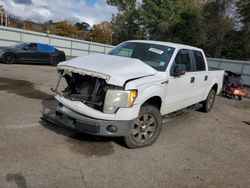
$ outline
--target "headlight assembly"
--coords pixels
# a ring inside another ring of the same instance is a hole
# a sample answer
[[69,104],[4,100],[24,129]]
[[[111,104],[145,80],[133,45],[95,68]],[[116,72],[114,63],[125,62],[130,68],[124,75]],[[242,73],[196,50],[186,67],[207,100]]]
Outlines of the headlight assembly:
[[133,104],[137,96],[137,90],[124,91],[120,90],[108,90],[106,94],[104,105],[104,113],[108,113],[110,114],[115,113],[118,108],[125,107],[129,107],[133,106]]

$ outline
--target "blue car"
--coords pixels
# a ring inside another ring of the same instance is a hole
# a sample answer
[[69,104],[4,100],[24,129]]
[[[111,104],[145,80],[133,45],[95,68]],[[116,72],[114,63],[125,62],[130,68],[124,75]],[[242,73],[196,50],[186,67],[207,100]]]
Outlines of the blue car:
[[52,46],[46,44],[34,43],[18,43],[18,44],[6,47],[0,47],[0,61],[7,64],[20,63],[28,63],[37,64],[35,63],[44,64],[49,64],[55,66],[60,62],[66,60],[65,54],[64,52],[57,49]]

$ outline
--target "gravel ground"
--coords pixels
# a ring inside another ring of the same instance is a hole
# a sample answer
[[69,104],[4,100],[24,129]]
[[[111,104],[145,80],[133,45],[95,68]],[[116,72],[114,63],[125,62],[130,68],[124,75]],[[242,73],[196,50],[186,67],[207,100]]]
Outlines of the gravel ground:
[[207,114],[195,111],[183,115],[164,125],[158,141],[152,146],[140,149],[132,150],[125,148],[121,139],[117,138],[103,138],[80,134],[70,130],[43,123],[39,120],[43,106],[53,103],[53,94],[49,90],[56,81],[55,67],[30,65],[8,65],[0,64],[0,188],[18,187],[22,188],[29,187],[107,187],[238,187],[250,187],[250,125],[246,123],[250,121],[250,98],[245,98],[241,101],[217,97],[213,111]]

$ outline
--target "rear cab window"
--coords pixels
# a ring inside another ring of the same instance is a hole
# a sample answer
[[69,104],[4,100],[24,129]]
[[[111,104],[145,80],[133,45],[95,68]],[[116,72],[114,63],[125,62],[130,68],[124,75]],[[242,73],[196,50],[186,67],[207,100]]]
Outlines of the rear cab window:
[[206,71],[206,67],[204,57],[201,51],[192,50],[193,54],[194,61],[194,65],[195,71]]

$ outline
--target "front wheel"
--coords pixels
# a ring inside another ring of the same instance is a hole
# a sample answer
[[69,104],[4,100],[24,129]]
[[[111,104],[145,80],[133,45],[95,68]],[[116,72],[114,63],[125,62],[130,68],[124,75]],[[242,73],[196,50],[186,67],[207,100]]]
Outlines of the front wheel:
[[50,60],[50,64],[53,66],[58,66],[56,65],[60,62],[59,58],[55,58],[57,57],[53,58]]
[[156,141],[160,134],[162,126],[161,116],[159,110],[154,106],[147,104],[143,106],[142,105],[139,115],[136,119],[134,123],[132,131],[128,135],[124,137],[125,142],[128,148],[138,148],[148,146],[152,144]]
[[201,109],[201,111],[206,112],[207,112],[211,111],[212,107],[213,107],[216,94],[215,90],[213,89],[211,89],[208,95],[206,100],[202,102],[202,106],[203,105]]

